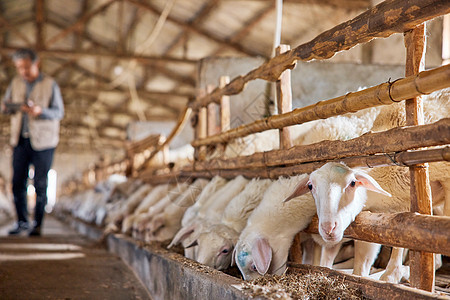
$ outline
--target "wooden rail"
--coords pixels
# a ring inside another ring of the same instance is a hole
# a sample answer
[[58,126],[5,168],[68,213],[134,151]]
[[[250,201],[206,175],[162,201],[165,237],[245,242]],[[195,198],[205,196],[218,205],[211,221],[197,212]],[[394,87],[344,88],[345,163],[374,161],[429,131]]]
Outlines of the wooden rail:
[[369,155],[379,153],[383,153],[403,151],[420,147],[429,147],[450,144],[450,118],[446,118],[432,124],[416,126],[394,128],[384,132],[370,133],[354,139],[346,141],[324,141],[309,145],[295,146],[286,150],[274,150],[266,152],[261,152],[251,155],[225,159],[213,159],[209,161],[196,161],[194,164],[194,170],[202,170],[209,171],[217,169],[237,169],[241,166],[248,168],[266,167],[292,165],[315,161],[337,159],[352,156]]
[[[428,252],[439,253],[450,256],[450,218],[441,216],[432,216],[409,212],[395,213],[374,213],[362,211],[344,232],[345,237],[397,247],[404,247],[412,250]],[[316,215],[305,232],[318,234],[318,219]]]
[[295,109],[290,112],[258,120],[252,123],[243,125],[223,133],[192,141],[194,147],[220,143],[225,143],[235,138],[246,136],[246,135],[271,129],[280,129],[284,127],[303,123],[314,120],[326,118],[376,106],[390,104],[433,92],[450,86],[450,65],[447,65],[427,71],[420,72],[418,75],[409,76],[405,78],[399,79],[392,83],[385,83],[363,90],[324,101],[320,101],[315,104],[301,108]]

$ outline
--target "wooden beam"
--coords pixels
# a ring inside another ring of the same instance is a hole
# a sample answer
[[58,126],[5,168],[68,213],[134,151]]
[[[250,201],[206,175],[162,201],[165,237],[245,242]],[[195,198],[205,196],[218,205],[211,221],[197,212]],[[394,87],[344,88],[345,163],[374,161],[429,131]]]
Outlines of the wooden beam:
[[411,0],[406,2],[402,0],[386,0],[375,7],[346,22],[340,24],[329,30],[324,32],[309,42],[301,45],[270,60],[245,75],[234,78],[227,86],[221,89],[217,89],[211,94],[206,95],[193,105],[194,110],[201,106],[205,106],[210,102],[216,102],[224,95],[233,95],[241,92],[249,81],[260,79],[275,82],[284,70],[293,68],[297,60],[306,61],[314,59],[328,59],[340,51],[349,49],[359,44],[368,42],[374,38],[387,37],[395,33],[402,33],[413,28],[426,21],[450,12],[450,0]]
[[[169,15],[167,20],[191,32],[198,34],[223,46],[232,48],[238,51],[247,55],[254,56],[262,55],[261,54],[250,49],[247,49],[238,43],[231,43],[224,40],[220,38],[215,36],[204,29],[193,26],[188,25],[182,21],[175,18]],[[151,3],[140,0],[125,0],[141,8],[149,11],[156,15],[160,15],[162,11]]]
[[[193,18],[186,23],[190,26],[196,26],[200,24],[216,7],[220,0],[207,0]],[[176,37],[172,42],[166,49],[163,53],[169,53],[175,49],[184,39],[187,35],[189,31],[185,30],[183,30],[183,32]]]
[[284,165],[294,165],[309,162],[336,159],[352,156],[371,155],[379,153],[385,153],[403,151],[420,147],[428,147],[445,145],[450,143],[450,118],[446,118],[432,124],[409,127],[399,127],[391,129],[387,131],[375,133],[368,133],[360,137],[346,141],[337,140],[332,142],[328,140],[309,145],[295,146],[287,150],[275,150],[256,153],[252,155],[225,159],[214,159],[207,161],[203,161],[195,162],[195,170],[233,169],[237,169],[244,165],[247,168],[261,168]]
[[14,34],[15,35],[21,39],[27,46],[31,48],[32,46],[32,45],[31,41],[14,26],[9,23],[4,17],[0,15],[0,23],[2,26],[0,27],[8,28],[8,30],[11,30]]
[[35,3],[36,33],[36,44],[35,49],[38,51],[44,48],[45,48],[44,41],[44,32],[43,28],[45,20],[45,0],[36,0]]
[[[362,211],[355,219],[345,231],[343,236],[346,237],[396,247],[408,248],[412,250],[419,251],[438,253],[446,255],[450,255],[450,240],[449,236],[450,228],[450,218],[442,216],[432,216],[409,212],[395,213],[373,213],[366,211]],[[318,218],[314,217],[309,227],[305,231],[309,233],[318,233]]]
[[108,1],[99,6],[95,9],[85,14],[69,27],[57,34],[52,37],[46,41],[46,47],[49,48],[55,43],[69,34],[76,30],[81,26],[83,26],[93,17],[104,11],[112,4],[118,0],[108,0]]
[[[411,212],[416,212],[429,215],[432,214],[432,206],[430,182],[427,163],[410,166],[411,186],[410,184],[411,198]],[[405,76],[416,75],[425,68],[425,50],[426,46],[425,29],[425,24],[421,24],[412,30],[405,33],[406,59],[406,65]],[[410,280],[413,287],[432,292],[434,291],[435,274],[434,265],[435,265],[433,253],[426,252],[410,251],[410,265],[411,271]],[[412,126],[424,124],[423,107],[422,101],[419,96],[405,101],[406,119],[406,125]]]
[[[284,0],[283,3],[301,4],[325,6],[329,6],[342,9],[351,10],[362,10],[366,9],[370,7],[370,0]],[[266,2],[270,2],[273,0],[247,0],[245,1]]]
[[[167,57],[139,55],[127,54],[122,54],[107,52],[98,52],[82,50],[75,51],[71,50],[59,49],[46,49],[38,52],[42,56],[46,56],[50,57],[55,56],[61,56],[67,58],[95,57],[103,57],[110,58],[118,60],[135,60],[141,63],[166,62],[182,63],[191,64],[196,64],[197,60],[177,58],[175,57]],[[0,53],[4,54],[8,54],[16,51],[19,47],[6,47],[1,49],[0,48]]]
[[[315,104],[301,108],[295,109],[291,112],[280,115],[276,115],[243,125],[226,132],[199,140],[194,140],[191,144],[195,147],[202,145],[206,145],[227,142],[235,138],[246,136],[246,135],[271,129],[279,129],[285,127],[347,113],[354,112],[367,108],[382,105],[390,104],[448,87],[450,86],[450,65],[446,65],[432,70],[422,72],[416,76],[411,76],[391,82],[381,84],[367,89],[324,101],[320,101]],[[197,101],[203,104],[201,105],[197,103],[191,105],[195,107],[206,105],[208,101],[201,102],[202,98]],[[227,95],[233,93],[221,92],[216,95]],[[233,81],[225,87],[232,87]]]

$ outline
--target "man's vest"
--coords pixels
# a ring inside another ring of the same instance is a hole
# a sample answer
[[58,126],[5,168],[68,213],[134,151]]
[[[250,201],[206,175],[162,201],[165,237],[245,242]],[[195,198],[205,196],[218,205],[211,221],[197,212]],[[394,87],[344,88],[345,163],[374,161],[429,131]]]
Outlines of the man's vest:
[[[59,120],[55,120],[39,119],[39,117],[34,117],[28,116],[29,120],[29,128],[30,142],[33,149],[38,151],[57,147],[59,140]],[[51,77],[44,75],[41,81],[36,82],[28,98],[33,101],[35,105],[39,105],[43,108],[49,108],[54,81]],[[11,92],[12,103],[24,103],[26,95],[26,84],[20,76],[15,76],[12,81]],[[22,112],[19,112],[11,116],[11,132],[10,143],[13,147],[17,146],[21,132],[22,122]]]

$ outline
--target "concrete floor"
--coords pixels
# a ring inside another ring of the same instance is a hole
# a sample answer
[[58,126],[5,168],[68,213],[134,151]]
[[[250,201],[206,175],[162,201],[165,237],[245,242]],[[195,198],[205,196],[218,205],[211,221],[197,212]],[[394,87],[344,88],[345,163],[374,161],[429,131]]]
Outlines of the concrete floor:
[[108,252],[103,244],[87,239],[54,218],[47,215],[44,222],[43,237],[29,237],[25,234],[18,236],[7,236],[7,231],[10,226],[0,227],[0,299],[94,299],[151,299],[150,295],[139,280],[120,258]]

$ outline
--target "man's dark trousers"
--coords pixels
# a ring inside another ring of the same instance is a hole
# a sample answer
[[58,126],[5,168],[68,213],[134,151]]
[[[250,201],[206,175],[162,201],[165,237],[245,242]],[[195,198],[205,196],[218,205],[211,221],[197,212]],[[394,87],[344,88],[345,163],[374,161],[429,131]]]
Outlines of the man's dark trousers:
[[38,151],[32,149],[29,138],[20,137],[18,144],[14,149],[13,154],[13,191],[14,199],[18,220],[19,223],[28,222],[27,197],[27,183],[29,168],[30,164],[34,165],[34,185],[36,193],[36,203],[34,219],[35,219],[35,226],[40,227],[43,219],[45,206],[47,203],[47,175],[52,164],[54,152],[54,148]]

